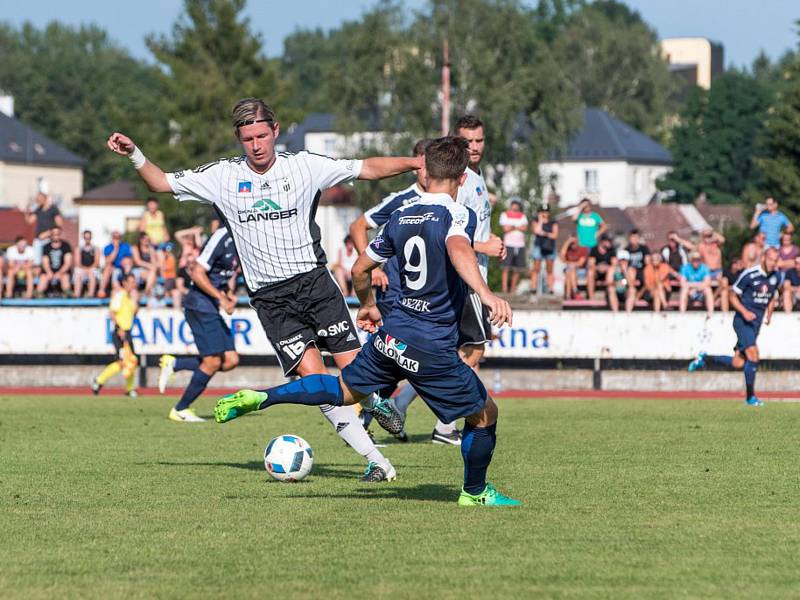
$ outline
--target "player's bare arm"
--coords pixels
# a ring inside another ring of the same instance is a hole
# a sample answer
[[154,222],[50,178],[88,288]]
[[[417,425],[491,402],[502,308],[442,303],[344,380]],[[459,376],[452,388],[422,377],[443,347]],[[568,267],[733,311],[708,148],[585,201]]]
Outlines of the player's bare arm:
[[477,293],[482,303],[490,309],[492,324],[499,327],[505,324],[512,325],[512,312],[509,304],[492,293],[484,281],[479,271],[475,252],[466,238],[459,236],[453,236],[448,239],[446,243],[449,257],[454,267],[460,276],[469,287]]
[[165,174],[160,168],[145,157],[130,138],[119,132],[115,132],[109,138],[107,142],[108,148],[113,152],[119,155],[128,157],[133,163],[139,175],[152,192],[172,192]]
[[190,276],[192,280],[198,287],[202,291],[211,297],[217,299],[221,308],[228,314],[232,314],[235,307],[235,302],[225,293],[217,289],[211,282],[208,276],[208,273],[204,266],[195,262],[190,271]]
[[359,300],[360,306],[356,318],[356,325],[361,329],[370,333],[376,332],[381,322],[380,313],[375,303],[371,280],[371,271],[378,267],[379,263],[373,260],[366,254],[362,253],[354,265],[351,272],[353,288]]
[[755,314],[744,307],[738,295],[735,291],[731,290],[730,295],[730,304],[733,309],[741,314],[744,319],[749,322],[755,320],[757,316]]
[[492,257],[498,257],[501,259],[505,258],[506,254],[506,249],[501,238],[495,234],[490,234],[489,239],[484,242],[474,241],[474,250]]
[[[350,226],[349,231],[355,247],[359,255],[363,254],[368,244],[368,232],[371,228],[365,216],[362,213]],[[380,286],[384,292],[388,287],[389,283],[388,278],[381,268],[377,267],[371,271],[372,286]]]
[[424,166],[424,157],[372,157],[363,160],[361,171],[357,178],[361,180],[376,180],[390,177],[421,168]]
[[764,322],[765,326],[770,324],[777,298],[774,296],[768,305],[765,315]]

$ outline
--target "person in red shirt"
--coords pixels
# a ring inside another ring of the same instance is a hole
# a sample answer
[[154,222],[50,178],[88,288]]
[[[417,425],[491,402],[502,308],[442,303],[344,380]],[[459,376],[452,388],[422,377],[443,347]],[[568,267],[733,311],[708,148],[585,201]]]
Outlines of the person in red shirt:
[[577,269],[585,268],[589,254],[589,248],[579,245],[577,237],[571,235],[564,243],[561,248],[560,257],[565,266],[564,298],[569,300],[577,297],[578,284]]

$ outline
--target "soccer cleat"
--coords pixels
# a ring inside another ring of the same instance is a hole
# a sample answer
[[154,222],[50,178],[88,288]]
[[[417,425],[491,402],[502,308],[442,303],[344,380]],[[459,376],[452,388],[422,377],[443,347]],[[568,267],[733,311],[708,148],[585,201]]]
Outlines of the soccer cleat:
[[178,422],[205,422],[206,419],[199,417],[190,407],[182,410],[177,410],[173,407],[170,412],[168,418],[173,421]]
[[214,410],[215,420],[219,423],[224,423],[234,419],[244,414],[257,410],[262,402],[266,400],[268,396],[265,392],[244,389],[246,390],[240,390],[233,394],[227,395],[218,400]]
[[522,504],[521,502],[508,497],[496,490],[491,484],[487,483],[484,491],[477,495],[473,495],[468,493],[462,489],[458,502],[458,506],[477,506],[481,505],[488,506],[518,506]]
[[361,482],[371,482],[392,481],[396,479],[396,469],[389,463],[383,465],[373,462],[369,462],[364,474],[361,478]]
[[757,407],[763,406],[764,403],[755,396],[751,396],[750,398],[746,399],[746,401],[745,401],[748,406]]
[[404,429],[399,432],[400,433],[394,434],[395,439],[396,439],[402,443],[407,443],[409,442],[409,438],[407,434]]
[[169,383],[174,373],[174,367],[176,360],[175,356],[167,354],[161,356],[159,363],[160,371],[158,381],[158,388],[160,393],[164,394],[167,386]]
[[693,372],[704,367],[705,363],[706,352],[700,352],[696,358],[688,364],[688,372]]
[[434,429],[431,436],[432,443],[439,444],[447,444],[459,446],[461,445],[462,435],[460,430],[456,429],[448,433],[444,433],[440,432],[436,429]]
[[93,378],[91,384],[91,388],[92,392],[94,395],[98,395],[103,386],[98,382],[96,378]]
[[374,420],[385,430],[391,434],[398,434],[403,431],[405,418],[395,407],[392,401],[388,399],[376,398],[373,402],[370,408],[364,408],[364,410],[370,412]]
[[134,399],[138,398],[139,394],[138,393],[136,389],[132,390],[126,391],[125,395],[130,398]]

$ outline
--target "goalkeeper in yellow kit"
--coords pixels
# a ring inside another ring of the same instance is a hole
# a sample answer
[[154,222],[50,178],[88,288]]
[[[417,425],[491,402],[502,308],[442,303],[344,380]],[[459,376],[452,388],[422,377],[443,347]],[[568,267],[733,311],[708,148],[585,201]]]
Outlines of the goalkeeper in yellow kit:
[[138,395],[135,389],[135,378],[138,359],[133,350],[130,333],[138,307],[138,299],[136,291],[136,277],[131,272],[120,279],[121,288],[113,294],[109,306],[111,317],[115,325],[112,339],[118,359],[106,366],[100,375],[92,380],[92,391],[96,396],[107,381],[121,371],[126,381],[126,395],[133,398]]

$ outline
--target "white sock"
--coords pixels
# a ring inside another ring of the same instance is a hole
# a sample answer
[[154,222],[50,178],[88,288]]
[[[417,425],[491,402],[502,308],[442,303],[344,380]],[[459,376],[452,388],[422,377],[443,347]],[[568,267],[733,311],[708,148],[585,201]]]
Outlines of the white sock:
[[361,423],[355,410],[352,406],[343,406],[321,405],[320,410],[335,429],[338,435],[352,448],[370,462],[374,462],[382,466],[388,466],[389,462],[375,446]]
[[443,434],[447,434],[451,433],[457,429],[457,423],[458,422],[454,421],[450,423],[444,423],[440,420],[437,419],[435,426],[435,430]]

